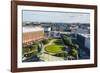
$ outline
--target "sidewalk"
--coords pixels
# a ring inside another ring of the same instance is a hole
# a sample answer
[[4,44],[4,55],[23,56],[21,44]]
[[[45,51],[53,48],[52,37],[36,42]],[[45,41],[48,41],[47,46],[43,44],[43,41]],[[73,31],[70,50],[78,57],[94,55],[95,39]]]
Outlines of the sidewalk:
[[39,56],[41,60],[46,61],[64,61],[64,59],[59,57],[54,56],[47,54],[43,53]]

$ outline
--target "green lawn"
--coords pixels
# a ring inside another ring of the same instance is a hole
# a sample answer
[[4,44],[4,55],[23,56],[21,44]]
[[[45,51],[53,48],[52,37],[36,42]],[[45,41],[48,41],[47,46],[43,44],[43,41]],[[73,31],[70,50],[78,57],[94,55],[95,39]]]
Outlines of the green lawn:
[[56,54],[57,53],[63,52],[64,45],[63,47],[61,40],[57,39],[52,43],[52,44],[47,46],[45,49],[48,53],[52,53]]

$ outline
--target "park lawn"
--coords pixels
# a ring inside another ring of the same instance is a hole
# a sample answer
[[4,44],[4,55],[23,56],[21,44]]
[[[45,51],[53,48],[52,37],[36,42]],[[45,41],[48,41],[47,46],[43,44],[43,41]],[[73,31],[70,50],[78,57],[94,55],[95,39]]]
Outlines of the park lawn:
[[53,54],[59,53],[64,51],[62,49],[65,47],[61,44],[57,43],[54,42],[61,42],[61,40],[56,40],[50,45],[49,45],[45,48],[46,52],[51,53],[55,53]]

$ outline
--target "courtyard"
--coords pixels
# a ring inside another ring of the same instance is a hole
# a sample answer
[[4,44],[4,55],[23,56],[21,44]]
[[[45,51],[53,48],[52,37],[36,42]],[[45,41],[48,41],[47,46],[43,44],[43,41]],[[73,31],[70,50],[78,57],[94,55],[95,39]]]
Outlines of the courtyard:
[[[69,59],[70,56],[72,60],[73,59],[77,59],[78,54],[78,50],[77,47],[78,49],[77,45],[73,44],[71,39],[70,38],[66,36],[67,37],[57,38],[52,38],[44,39],[40,41],[36,41],[32,43],[32,44],[28,46],[23,48],[23,53],[24,59],[26,57],[26,59],[25,59],[22,60],[27,62],[28,61],[53,61],[65,60]],[[35,56],[35,60],[34,59]]]

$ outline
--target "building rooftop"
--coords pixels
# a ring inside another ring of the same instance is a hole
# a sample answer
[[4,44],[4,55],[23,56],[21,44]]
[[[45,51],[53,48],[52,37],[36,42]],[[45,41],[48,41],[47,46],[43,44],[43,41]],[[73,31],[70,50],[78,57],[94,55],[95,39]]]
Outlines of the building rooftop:
[[84,33],[77,33],[80,35],[84,36],[86,38],[90,38],[90,34]]
[[24,34],[26,32],[32,32],[41,31],[45,31],[43,30],[45,29],[40,26],[34,26],[36,27],[30,26],[24,26],[23,29]]

